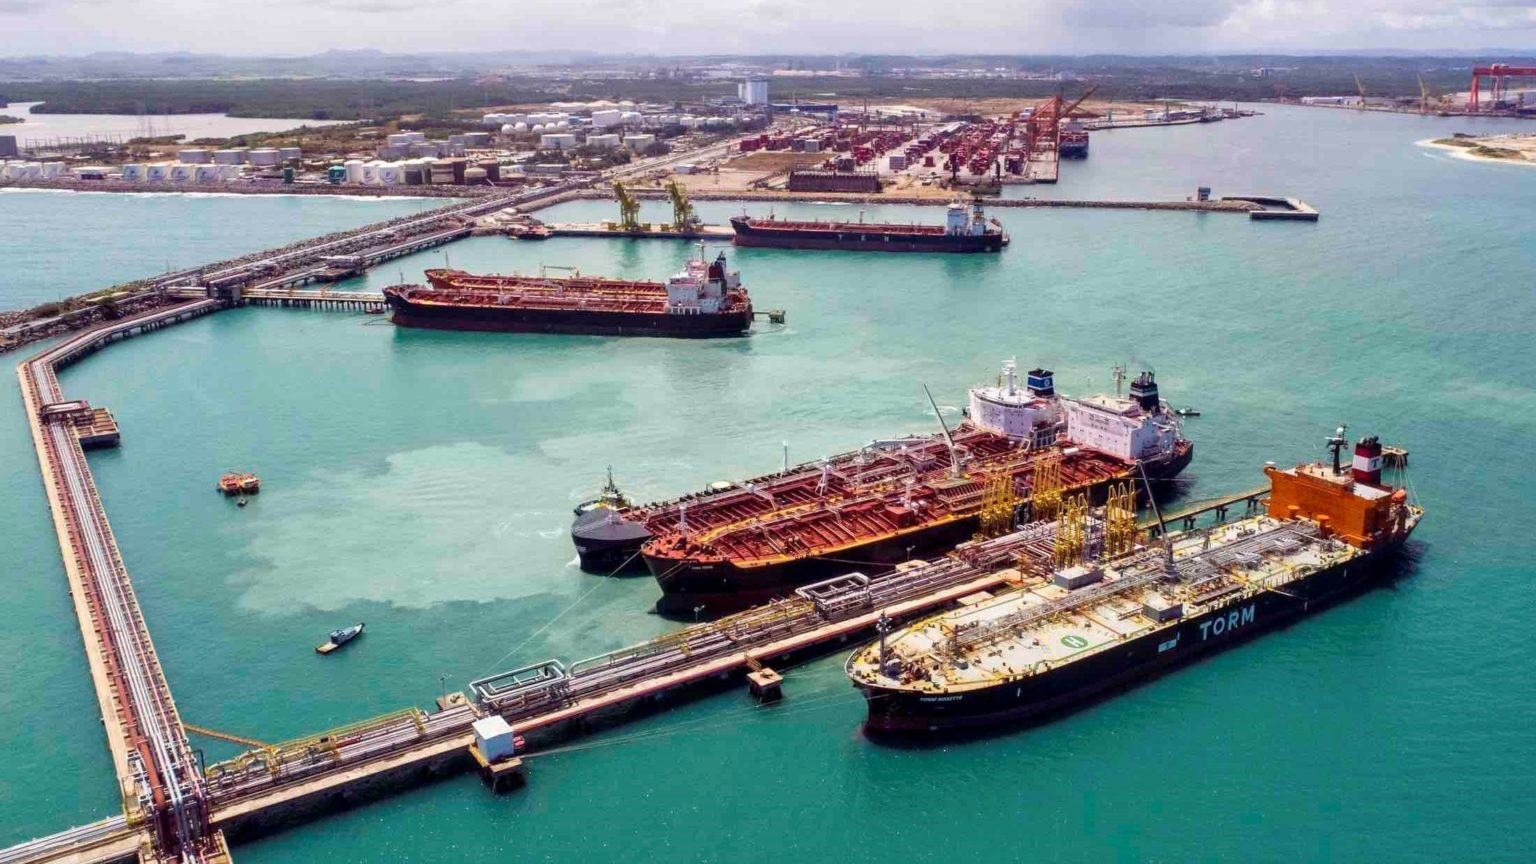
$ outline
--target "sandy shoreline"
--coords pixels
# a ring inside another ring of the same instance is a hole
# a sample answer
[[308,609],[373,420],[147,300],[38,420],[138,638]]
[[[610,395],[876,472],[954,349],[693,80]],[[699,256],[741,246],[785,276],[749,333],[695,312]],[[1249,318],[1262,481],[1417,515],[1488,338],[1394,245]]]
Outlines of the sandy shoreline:
[[[1528,158],[1522,160],[1484,156],[1471,152],[1472,147],[1466,147],[1441,143],[1436,139],[1424,139],[1414,143],[1420,147],[1448,152],[1455,158],[1482,163],[1508,165],[1536,166],[1536,162]],[[1475,142],[1473,146],[1481,145],[1486,146],[1485,139],[1469,139]]]

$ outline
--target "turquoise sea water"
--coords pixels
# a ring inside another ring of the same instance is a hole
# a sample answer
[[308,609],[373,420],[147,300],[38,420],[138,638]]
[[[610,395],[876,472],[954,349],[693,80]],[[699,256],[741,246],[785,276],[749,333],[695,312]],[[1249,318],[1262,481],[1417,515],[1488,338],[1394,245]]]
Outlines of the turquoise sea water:
[[173,270],[279,246],[323,233],[443,206],[442,199],[315,198],[308,196],[263,196],[210,193],[160,193],[130,194],[0,190],[0,310],[22,308]]
[[[566,533],[571,505],[595,490],[608,463],[624,489],[642,500],[775,469],[784,441],[797,462],[892,434],[933,428],[919,385],[928,384],[948,414],[1007,357],[1052,366],[1069,393],[1107,388],[1113,362],[1156,368],[1167,399],[1205,411],[1186,426],[1198,449],[1187,494],[1204,497],[1257,484],[1262,461],[1314,459],[1337,422],[1411,448],[1414,484],[1429,512],[1396,584],[1043,727],[934,747],[890,748],[859,735],[862,706],[833,656],[788,673],[784,704],[761,710],[735,692],[680,707],[532,761],[528,789],[494,799],[468,774],[236,848],[241,862],[510,860],[855,861],[888,860],[1523,860],[1531,847],[1533,647],[1520,618],[1536,546],[1523,457],[1536,431],[1534,254],[1522,219],[1536,193],[1536,170],[1456,161],[1412,143],[1467,127],[1454,121],[1293,110],[1218,126],[1096,134],[1088,163],[1065,166],[1061,197],[1175,197],[1205,182],[1224,192],[1294,193],[1324,211],[1319,224],[1257,224],[1226,214],[998,210],[1015,243],[999,257],[914,257],[751,250],[732,255],[759,306],[788,309],[788,326],[708,343],[399,331],[368,316],[259,308],[223,313],[112,347],[64,373],[67,393],[112,407],[124,428],[124,445],[91,461],[181,709],[188,722],[275,741],[433,698],[441,686],[554,655],[573,661],[671,628],[644,610],[657,593],[647,578],[611,580],[578,572]],[[0,844],[99,817],[115,808],[111,773],[25,427],[16,398],[0,401],[0,524],[6,525],[0,639]],[[635,276],[664,276],[687,253],[680,244],[569,239],[528,244],[485,237],[402,261],[357,283],[378,287],[437,263],[504,272],[550,264]],[[233,467],[261,472],[264,493],[239,511],[211,491],[218,473]],[[235,252],[252,229],[248,200],[225,200],[204,216]],[[359,620],[370,626],[362,641],[324,662],[310,650],[329,628]],[[549,218],[600,219],[611,205],[573,202]],[[866,218],[933,218],[901,208],[866,208]],[[711,222],[740,207],[702,204]],[[799,205],[781,215],[851,211]],[[235,748],[203,741],[212,759]]]

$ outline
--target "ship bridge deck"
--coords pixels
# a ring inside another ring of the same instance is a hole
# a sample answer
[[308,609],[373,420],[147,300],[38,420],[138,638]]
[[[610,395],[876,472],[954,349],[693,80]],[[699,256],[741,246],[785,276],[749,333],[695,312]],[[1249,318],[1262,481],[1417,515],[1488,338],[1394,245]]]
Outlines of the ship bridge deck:
[[[1314,524],[1258,516],[1203,531],[1188,532],[1175,538],[1173,552],[1178,579],[1170,579],[1161,548],[1144,549],[1102,567],[1102,581],[1072,591],[1038,574],[1014,592],[917,623],[888,639],[890,675],[878,673],[879,646],[868,647],[851,658],[848,670],[859,679],[880,686],[938,694],[982,688],[1047,671],[1086,658],[1106,648],[1172,628],[1181,620],[1232,604],[1265,591],[1284,591],[1285,584],[1365,553],[1353,547],[1322,537]],[[1179,610],[1160,622],[1153,610]]]

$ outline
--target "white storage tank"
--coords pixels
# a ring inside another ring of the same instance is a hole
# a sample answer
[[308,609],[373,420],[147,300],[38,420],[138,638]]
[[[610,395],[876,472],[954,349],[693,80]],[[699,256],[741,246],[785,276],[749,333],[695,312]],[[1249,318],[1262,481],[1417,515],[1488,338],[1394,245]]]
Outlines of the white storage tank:
[[43,162],[41,168],[41,175],[43,179],[54,179],[60,176],[64,173],[64,163],[60,162]]
[[360,182],[366,185],[374,185],[378,183],[378,165],[375,163],[363,163],[361,167],[361,178]]
[[625,135],[623,141],[625,146],[633,152],[640,152],[650,147],[655,144],[656,138],[654,134],[644,133]]
[[386,140],[387,146],[398,147],[408,146],[412,139],[409,133],[392,133],[387,136]]
[[384,163],[377,166],[377,182],[381,185],[398,185],[402,183],[402,168],[399,164],[393,163]]
[[196,165],[182,164],[177,163],[170,166],[168,172],[168,178],[171,182],[180,183],[190,183],[195,179]]
[[121,169],[123,182],[142,182],[145,178],[145,166],[141,164],[124,164]]
[[249,151],[248,156],[249,161],[253,166],[262,167],[269,167],[278,165],[281,161],[280,153],[277,149],[269,148],[262,148]]
[[591,118],[593,127],[601,129],[620,124],[622,121],[622,112],[617,110],[602,110],[593,112]]
[[212,151],[202,148],[178,149],[177,154],[179,162],[186,164],[209,164],[212,160]]
[[164,163],[156,163],[145,166],[145,181],[152,183],[161,183],[167,181],[169,174],[169,165]]
[[540,146],[544,149],[557,149],[561,150],[574,149],[577,145],[576,135],[572,133],[546,133],[540,137]]
[[465,169],[464,183],[471,186],[486,185],[488,181],[488,174],[485,169],[477,167],[473,167]]
[[280,147],[278,151],[280,159],[285,162],[290,161],[294,161],[302,159],[302,150],[298,147]]
[[360,160],[348,160],[343,163],[346,170],[346,182],[349,184],[360,184],[364,182],[364,176],[363,171],[364,163]]
[[210,165],[195,165],[194,182],[201,184],[217,183],[222,179],[221,169],[226,166]]
[[248,149],[244,148],[229,148],[215,151],[213,155],[213,159],[216,164],[235,165],[242,164],[247,160]]
[[617,134],[592,134],[587,136],[586,143],[588,146],[605,149],[618,149],[621,145],[621,136]]
[[240,178],[242,174],[242,167],[238,165],[219,165],[220,176],[222,180],[229,181],[235,180]]
[[631,111],[626,111],[621,114],[621,122],[627,124],[637,124],[642,122],[642,116],[639,112]]

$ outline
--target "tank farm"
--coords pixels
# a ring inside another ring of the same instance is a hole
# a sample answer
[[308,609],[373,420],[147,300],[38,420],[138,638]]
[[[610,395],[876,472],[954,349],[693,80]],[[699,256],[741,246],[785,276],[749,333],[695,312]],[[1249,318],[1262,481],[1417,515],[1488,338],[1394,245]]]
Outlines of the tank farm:
[[[658,610],[696,619],[664,637],[573,662],[554,658],[471,681],[467,692],[443,693],[430,711],[410,706],[281,744],[265,744],[183,723],[93,478],[85,449],[115,446],[122,436],[110,411],[62,393],[57,370],[111,344],[241,305],[277,305],[412,315],[413,288],[382,296],[313,287],[483,230],[494,213],[538,208],[658,165],[654,162],[522,193],[498,193],[230,262],[172,272],[145,283],[146,309],[78,331],[19,363],[18,379],[123,802],[122,814],[0,850],[0,862],[215,862],[231,860],[231,844],[390,794],[446,773],[476,770],[495,792],[528,782],[526,761],[555,744],[694,697],[742,686],[763,703],[785,697],[781,668],[848,647],[849,640],[887,634],[968,607],[1112,552],[1141,562],[1161,548],[1183,549],[1166,528],[1263,518],[1286,522],[1318,543],[1339,543],[1341,518],[1321,491],[1274,499],[1266,487],[1168,513],[1157,511],[1157,485],[1188,466],[1194,450],[1148,372],[1135,379],[1128,395],[1060,396],[1043,368],[1017,387],[1011,363],[995,387],[973,387],[966,419],[954,429],[890,440],[759,478],[651,504],[635,505],[610,480],[601,497],[578,507],[573,531],[583,567],[603,572],[646,567],[663,590]],[[702,317],[717,311],[752,319],[752,305],[723,263],[700,260],[689,285],[591,280],[581,285],[522,282],[535,295],[592,287],[632,312]],[[963,209],[952,213],[950,242],[996,252],[1007,240],[997,225]],[[510,288],[468,274],[438,271],[427,289],[482,300]],[[195,734],[223,738],[249,748],[234,759],[205,765],[190,740]],[[548,236],[521,224],[496,233]],[[1370,483],[1342,494],[1371,496]],[[1070,112],[1058,98],[1053,118]]]

